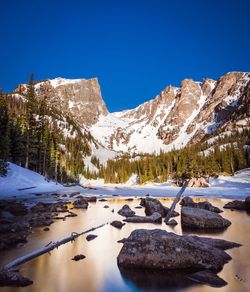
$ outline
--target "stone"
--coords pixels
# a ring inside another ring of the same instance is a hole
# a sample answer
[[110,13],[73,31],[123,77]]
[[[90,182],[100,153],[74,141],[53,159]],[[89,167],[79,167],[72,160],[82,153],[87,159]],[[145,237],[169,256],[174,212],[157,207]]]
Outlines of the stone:
[[182,206],[181,213],[181,223],[182,227],[186,228],[197,229],[223,229],[231,225],[231,222],[218,214],[207,210],[197,208],[183,207]]
[[6,270],[1,270],[0,273],[0,286],[2,287],[6,286],[17,287],[24,287],[33,284],[33,281],[23,276],[17,272]]
[[79,199],[73,202],[73,204],[74,208],[79,209],[87,209],[88,207],[88,201],[84,198],[80,198],[82,199]]
[[[169,208],[164,206],[163,205],[158,199],[152,198],[148,198],[148,197],[146,198],[142,198],[140,202],[140,205],[144,207],[145,207],[145,213],[148,217],[149,216],[156,212],[160,213],[162,217],[166,217],[167,213],[168,215]],[[180,215],[179,214],[179,213],[175,211],[174,211],[172,215],[172,217]]]
[[110,206],[107,205],[103,206],[103,208],[110,208],[108,207]]
[[135,215],[135,212],[131,210],[129,206],[125,204],[118,212],[119,215],[126,217],[131,217]]
[[190,179],[188,185],[188,187],[200,187],[204,188],[205,187],[209,187],[209,178],[205,177],[194,177]]
[[125,222],[140,223],[162,223],[162,216],[158,212],[154,212],[152,215],[148,216],[136,216],[128,217],[125,219],[124,220]]
[[221,247],[225,241],[224,240],[219,244],[217,243],[219,239],[217,239],[214,245],[214,239],[207,237],[205,242],[197,236],[184,236],[158,229],[150,230],[142,229],[138,229],[133,231],[125,241],[121,250],[117,258],[117,263],[120,268],[136,269],[167,270],[182,270],[187,269],[198,270],[214,270],[218,271],[222,269],[225,263],[232,259]]
[[165,222],[167,225],[174,226],[178,224],[178,222],[174,219],[172,219],[167,222],[168,223]]
[[217,207],[214,206],[210,203],[206,201],[202,202],[197,202],[199,203],[194,202],[192,198],[190,197],[184,197],[180,203],[181,206],[186,207],[196,208],[203,209],[213,212],[218,213],[224,212],[222,210]]
[[89,241],[94,240],[97,236],[98,235],[90,234],[86,236],[86,240]]
[[28,209],[25,205],[25,204],[18,202],[13,201],[1,200],[0,203],[0,209],[3,213],[3,211],[11,213],[14,216],[22,216],[27,214],[28,213]]
[[112,226],[117,228],[120,229],[126,224],[121,222],[121,221],[116,220],[114,221],[113,221],[109,224],[112,225]]
[[196,282],[209,285],[209,286],[218,288],[223,287],[227,285],[227,282],[225,281],[217,275],[216,274],[209,271],[202,271],[187,275],[186,277]]
[[51,229],[48,227],[46,227],[42,230],[45,231],[49,231]]
[[230,202],[229,202],[222,207],[226,209],[242,210],[246,210],[246,205],[245,201],[235,200]]
[[77,261],[81,260],[87,257],[82,254],[78,254],[80,255],[75,255],[72,259],[72,260]]

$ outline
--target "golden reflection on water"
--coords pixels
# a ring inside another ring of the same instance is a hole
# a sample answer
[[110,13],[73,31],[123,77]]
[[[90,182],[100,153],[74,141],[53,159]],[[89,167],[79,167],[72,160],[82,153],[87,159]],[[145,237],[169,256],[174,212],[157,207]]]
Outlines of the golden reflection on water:
[[[39,257],[21,266],[21,271],[23,275],[28,277],[35,281],[33,285],[23,288],[0,288],[4,292],[16,291],[39,292],[62,291],[68,292],[89,291],[136,291],[140,290],[133,281],[123,278],[117,266],[116,258],[122,246],[116,241],[128,236],[134,229],[143,228],[151,229],[160,228],[179,234],[183,234],[179,223],[174,229],[162,223],[162,225],[127,223],[121,231],[109,225],[107,225],[93,232],[91,232],[99,236],[89,243],[83,235],[73,242],[62,246],[48,254]],[[50,231],[44,232],[41,228],[36,230],[29,238],[29,242],[22,248],[13,250],[0,254],[0,264],[5,263],[28,252],[45,245],[51,241],[56,241],[68,236],[73,232],[80,232],[107,222],[124,219],[116,213],[124,204],[128,204],[139,215],[144,215],[144,209],[134,209],[134,207],[139,205],[139,198],[132,201],[126,201],[120,198],[114,198],[106,202],[90,203],[89,210],[74,210],[78,215],[77,217],[69,218],[65,221],[59,221],[50,226]],[[197,235],[221,238],[242,243],[243,247],[227,251],[233,258],[218,275],[228,282],[228,285],[220,289],[220,291],[239,292],[247,291],[250,286],[250,247],[250,216],[245,212],[224,210],[223,216],[231,220],[232,224],[227,230],[217,233],[206,233],[196,232]],[[198,285],[183,289],[186,291],[212,291],[217,289],[202,285]],[[228,201],[219,199],[210,200],[210,202],[221,208]],[[78,262],[72,261],[71,258],[78,254],[84,254],[86,258]],[[161,200],[166,206],[170,206],[172,199],[166,198]],[[237,273],[244,281],[242,282],[234,278]],[[104,205],[109,205],[111,208],[103,208]],[[175,218],[180,223],[180,216]],[[202,201],[205,199],[202,198],[195,201]],[[179,205],[176,210],[179,211]]]

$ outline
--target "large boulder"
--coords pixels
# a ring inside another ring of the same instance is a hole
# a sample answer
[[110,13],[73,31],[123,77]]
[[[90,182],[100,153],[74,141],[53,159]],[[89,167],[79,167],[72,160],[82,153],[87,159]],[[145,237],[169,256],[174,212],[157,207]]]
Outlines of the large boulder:
[[123,220],[127,222],[140,223],[162,223],[162,218],[161,214],[160,214],[156,212],[151,215],[149,216],[137,216],[127,217],[127,218]]
[[[145,213],[148,217],[149,216],[156,212],[160,214],[161,214],[162,217],[166,217],[167,213],[168,215],[169,208],[164,206],[163,205],[158,199],[152,198],[146,197],[148,198],[142,198],[140,204],[141,206],[145,207]],[[172,217],[180,215],[179,214],[179,213],[175,211],[174,211],[172,215]]]
[[217,207],[214,206],[210,203],[206,201],[202,202],[197,202],[199,203],[194,202],[192,198],[190,197],[184,197],[180,203],[181,206],[189,207],[194,208],[204,209],[212,212],[219,213],[223,212],[222,210]]
[[[237,244],[228,242],[223,240],[207,238],[204,242],[202,238],[195,236],[183,236],[168,232],[164,230],[156,229],[152,230],[138,229],[132,232],[125,242],[118,256],[117,261],[119,267],[126,268],[151,269],[164,270],[194,269],[197,270],[218,270],[222,269],[224,264],[232,258],[222,249],[224,243],[226,248],[240,246]],[[219,240],[221,244],[217,244]]]
[[209,178],[205,177],[197,177],[199,178],[194,177],[190,179],[188,185],[188,187],[209,187]]
[[119,215],[126,217],[131,217],[135,215],[135,212],[130,209],[130,208],[126,203],[118,212]]
[[195,229],[223,229],[231,225],[231,222],[218,214],[207,210],[197,208],[183,207],[182,206],[181,213],[181,223],[182,227],[190,228]]

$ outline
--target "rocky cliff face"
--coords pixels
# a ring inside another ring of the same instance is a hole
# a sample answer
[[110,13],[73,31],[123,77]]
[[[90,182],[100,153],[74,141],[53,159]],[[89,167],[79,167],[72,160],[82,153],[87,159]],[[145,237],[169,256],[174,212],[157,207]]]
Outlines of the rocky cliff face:
[[[35,88],[38,96],[47,95],[50,102],[63,112],[71,114],[81,127],[93,136],[94,140],[106,151],[112,151],[112,158],[115,153],[158,153],[162,150],[167,151],[184,147],[188,144],[201,141],[208,134],[212,133],[217,129],[229,130],[233,128],[250,126],[250,73],[244,72],[230,72],[217,80],[205,79],[201,82],[196,82],[191,79],[184,79],[179,87],[167,86],[158,96],[134,109],[115,113],[109,113],[102,98],[100,87],[96,78],[90,79],[69,79],[57,78],[36,83]],[[24,90],[21,85],[16,91]]]
[[[82,126],[90,126],[94,124],[98,121],[100,115],[107,115],[108,111],[104,102],[102,98],[100,87],[97,78],[87,79],[71,79],[58,78],[39,82],[35,85],[36,92],[38,96],[45,95],[49,96],[49,101],[53,104],[64,113],[71,113],[79,123]],[[15,91],[20,91],[20,85],[19,88]]]
[[166,87],[156,98],[147,102],[132,110],[109,114],[105,118],[101,117],[97,123],[91,127],[91,131],[94,137],[103,144],[107,148],[117,151],[141,153],[140,152],[154,153],[152,152],[166,151],[183,147],[188,144],[200,141],[208,134],[212,133],[218,128],[227,130],[235,126],[237,120],[244,120],[242,126],[249,126],[250,108],[250,73],[242,72],[230,72],[218,80],[206,79],[202,82],[196,82],[191,79],[187,79],[183,80],[179,88],[170,86]]

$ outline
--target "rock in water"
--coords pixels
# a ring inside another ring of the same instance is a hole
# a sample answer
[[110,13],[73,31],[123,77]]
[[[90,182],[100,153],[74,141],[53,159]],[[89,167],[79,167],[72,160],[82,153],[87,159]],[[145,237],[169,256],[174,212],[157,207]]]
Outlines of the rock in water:
[[250,196],[248,197],[246,197],[245,201],[236,200],[229,202],[222,207],[228,209],[243,210],[250,210]]
[[181,223],[182,227],[184,227],[196,229],[222,229],[227,227],[232,224],[231,223],[230,221],[224,218],[218,214],[210,211],[196,208],[184,207],[182,207],[181,212]]
[[90,234],[86,237],[87,242],[88,241],[94,240],[97,236],[98,235]]
[[33,284],[33,281],[29,279],[24,277],[20,274],[17,272],[15,272],[7,270],[4,270],[0,271],[0,286],[3,286],[22,287],[27,286]]
[[121,222],[121,221],[116,220],[110,223],[111,226],[112,224],[112,226],[117,228],[120,229],[126,224]]
[[79,199],[73,202],[73,204],[74,208],[81,209],[87,209],[88,207],[88,202],[86,198],[83,198]]
[[206,284],[210,286],[219,288],[224,286],[227,285],[227,282],[226,282],[221,278],[215,274],[209,271],[201,271],[185,276],[188,278],[199,283]]
[[[145,213],[148,217],[149,216],[156,212],[160,214],[161,214],[162,217],[166,217],[167,214],[169,210],[170,209],[162,205],[162,204],[158,199],[152,198],[148,198],[148,197],[146,198],[142,198],[140,204],[141,206],[145,207]],[[179,214],[178,212],[174,211],[172,215],[172,217],[178,216]]]
[[81,254],[78,255],[74,256],[72,259],[72,260],[77,261],[81,260],[87,257]]
[[158,212],[154,212],[152,215],[148,216],[136,216],[128,217],[124,220],[125,222],[142,223],[162,223],[162,216]]
[[118,212],[119,215],[126,217],[131,217],[135,215],[135,212],[130,209],[130,208],[126,203]]
[[172,226],[174,226],[178,224],[178,222],[174,219],[169,220],[166,224]]
[[197,202],[199,203],[194,202],[192,198],[190,197],[184,197],[180,203],[181,206],[186,207],[196,208],[203,209],[213,212],[218,213],[224,212],[222,210],[217,207],[214,206],[210,203],[206,201],[202,202]]
[[214,245],[214,239],[210,238],[206,238],[206,242],[203,242],[198,236],[183,236],[168,232],[164,230],[156,229],[152,230],[138,229],[132,232],[125,242],[118,256],[117,261],[119,267],[126,268],[151,269],[166,270],[181,269],[214,270],[218,270],[222,269],[223,265],[228,262],[231,258],[221,247],[225,241],[222,241],[219,245],[218,242]]

